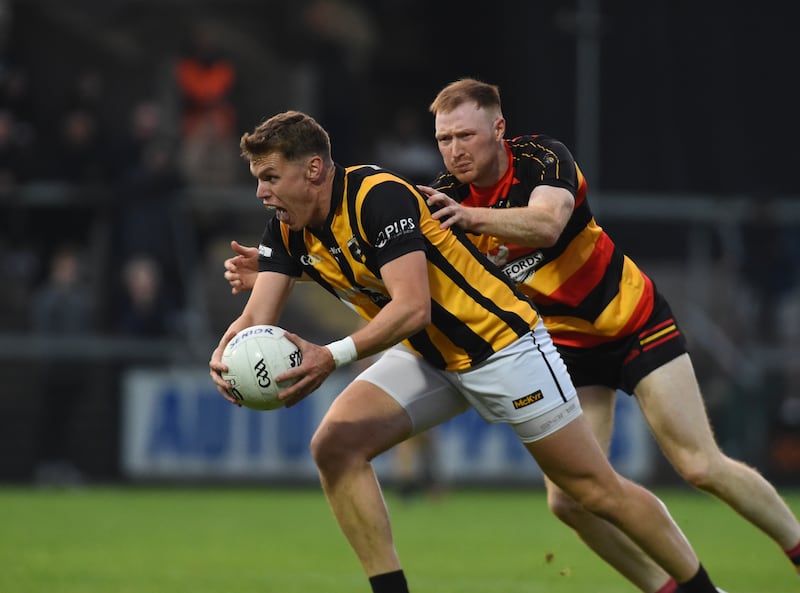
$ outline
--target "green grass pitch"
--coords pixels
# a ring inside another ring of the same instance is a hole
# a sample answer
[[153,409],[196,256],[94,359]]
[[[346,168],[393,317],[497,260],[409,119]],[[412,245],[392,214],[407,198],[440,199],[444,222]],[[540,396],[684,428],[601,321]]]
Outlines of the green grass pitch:
[[[369,593],[368,584],[318,489],[232,488],[92,488],[61,490],[8,487],[0,490],[0,592],[18,593]],[[635,589],[597,558],[548,512],[542,489],[529,490],[455,490],[440,499],[400,500],[389,491],[386,495],[394,525],[396,541],[413,593],[635,593]],[[672,512],[715,580],[730,593],[787,593],[800,591],[800,580],[775,544],[717,500],[688,489],[656,490]],[[800,510],[800,491],[783,492],[791,507]]]

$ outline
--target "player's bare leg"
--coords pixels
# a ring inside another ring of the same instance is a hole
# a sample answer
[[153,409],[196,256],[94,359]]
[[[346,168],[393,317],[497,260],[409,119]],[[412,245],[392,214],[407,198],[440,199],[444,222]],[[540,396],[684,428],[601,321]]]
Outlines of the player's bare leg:
[[[588,512],[571,497],[565,493],[545,476],[549,506],[555,515],[574,530],[584,543],[606,562],[644,593],[655,593],[664,589],[672,578],[636,544],[617,527],[596,515]],[[582,387],[577,389],[583,412],[603,450],[607,455],[614,424],[615,389],[597,386],[595,387]]]
[[637,399],[654,436],[665,455],[679,474],[690,484],[717,497],[775,541],[784,552],[797,549],[800,542],[800,523],[785,501],[776,490],[759,472],[743,463],[725,456],[718,447],[711,428],[689,356],[684,354],[651,373],[639,382],[635,390]]
[[370,577],[400,570],[400,562],[394,545],[388,511],[370,460],[380,453],[401,441],[411,432],[411,422],[406,413],[397,402],[373,384],[362,381],[354,381],[333,402],[312,439],[311,452],[319,470],[321,483],[337,522],[357,555],[366,574]]
[[699,573],[700,562],[690,544],[661,501],[649,491],[617,474],[611,466],[591,430],[587,419],[581,416],[553,434],[526,446],[546,475],[587,510],[607,520],[617,526],[679,583],[690,581]]

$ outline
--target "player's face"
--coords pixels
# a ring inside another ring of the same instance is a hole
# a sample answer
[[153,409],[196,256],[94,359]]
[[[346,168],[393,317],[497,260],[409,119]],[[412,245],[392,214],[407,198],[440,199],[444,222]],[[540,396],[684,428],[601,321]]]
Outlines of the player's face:
[[462,104],[450,112],[437,114],[435,118],[435,137],[446,168],[462,183],[470,183],[476,186],[490,186],[499,180],[499,174],[505,162],[505,152],[502,142],[505,125],[504,119],[493,110],[478,108],[477,104],[471,102]]
[[286,224],[293,230],[299,230],[307,226],[318,224],[316,213],[318,209],[314,192],[309,191],[310,186],[307,174],[307,160],[288,161],[279,153],[271,153],[250,162],[251,173],[258,181],[256,196],[260,199],[265,207],[275,209],[277,219]]

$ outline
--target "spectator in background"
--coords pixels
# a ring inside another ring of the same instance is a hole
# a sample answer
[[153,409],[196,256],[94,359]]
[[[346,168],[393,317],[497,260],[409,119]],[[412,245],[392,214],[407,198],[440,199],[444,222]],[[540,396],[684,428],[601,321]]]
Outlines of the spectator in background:
[[136,256],[145,254],[155,259],[161,267],[176,271],[176,277],[166,290],[174,302],[181,303],[185,284],[176,244],[183,232],[183,216],[179,209],[181,191],[185,186],[184,179],[178,168],[175,157],[175,143],[168,136],[159,106],[148,100],[142,100],[132,108],[129,134],[117,147],[115,161],[119,171],[117,178],[117,196],[111,205],[112,237],[112,261],[125,262]]
[[237,80],[236,68],[232,60],[224,55],[210,25],[195,25],[191,33],[190,45],[184,54],[178,59],[175,70],[175,78],[179,96],[181,125],[180,166],[184,176],[191,185],[219,187],[233,183],[239,176],[237,113],[232,99]]
[[408,177],[416,183],[426,183],[435,177],[442,168],[442,161],[435,143],[431,139],[429,134],[423,133],[421,119],[417,112],[409,108],[402,108],[394,113],[390,134],[381,137],[376,146],[378,161],[385,167]]
[[[751,215],[741,228],[742,246],[740,277],[752,292],[756,321],[753,336],[765,346],[787,353],[786,361],[781,370],[767,370],[762,378],[768,390],[774,394],[775,405],[773,423],[770,427],[770,460],[779,474],[792,475],[800,471],[800,396],[795,388],[800,377],[800,364],[794,354],[800,346],[800,293],[797,288],[799,279],[797,262],[800,255],[800,235],[796,226],[781,217],[778,202],[772,198],[756,197],[751,201],[752,209]],[[747,420],[752,424],[752,417]]]
[[175,335],[178,331],[177,309],[163,288],[161,267],[158,261],[148,255],[134,255],[126,262],[122,270],[122,279],[123,293],[114,317],[115,321],[115,331],[120,334],[145,338],[157,338]]
[[313,106],[318,115],[317,119],[327,128],[336,145],[336,159],[343,162],[364,160],[364,147],[369,143],[363,135],[368,127],[371,113],[370,98],[371,86],[368,80],[369,71],[380,35],[377,24],[370,11],[370,4],[356,0],[306,0],[297,12],[300,16],[297,33],[299,42],[298,55],[306,54],[306,62],[313,74]]
[[783,299],[790,294],[798,281],[797,264],[798,253],[793,250],[788,231],[782,225],[773,200],[761,198],[753,201],[754,211],[748,222],[743,225],[742,232],[744,251],[741,272],[743,280],[748,284],[753,292],[757,308],[756,332],[761,340],[768,342],[779,338],[779,325],[778,321]]
[[10,111],[14,116],[20,129],[20,133],[26,137],[35,137],[38,124],[38,118],[35,107],[36,103],[32,94],[30,79],[30,74],[25,66],[19,63],[17,59],[5,48],[0,48],[0,108]]
[[100,71],[92,67],[85,67],[74,76],[74,83],[71,88],[67,98],[67,109],[84,111],[89,113],[99,121],[102,118],[104,110],[104,101],[106,97],[104,76]]
[[[37,124],[33,98],[31,94],[29,73],[8,51],[6,47],[0,47],[0,197],[11,191],[19,184],[30,180],[34,171],[33,158],[37,136]],[[0,8],[0,37],[6,32],[2,30],[2,8]],[[0,46],[7,40],[2,38]]]
[[101,136],[96,115],[84,109],[79,108],[66,111],[61,119],[58,144],[58,157],[52,161],[52,172],[55,180],[82,186],[102,185],[108,181],[109,168],[106,158],[106,146]]
[[190,186],[205,188],[218,188],[232,185],[238,180],[239,172],[239,154],[236,138],[231,134],[221,129],[217,120],[213,118],[199,120],[191,135],[184,137],[181,144],[179,165],[182,173]]
[[21,124],[10,110],[0,108],[0,197],[10,194],[19,184],[27,181],[31,178],[33,171],[33,137],[27,133]]
[[104,103],[105,98],[105,82],[101,73],[93,68],[87,66],[73,75],[71,84],[66,90],[66,95],[57,122],[59,129],[59,158],[54,160],[53,168],[50,173],[56,180],[80,186],[104,186],[110,179],[111,171],[111,161],[108,148],[110,141],[108,134],[108,128],[104,119],[107,107]]
[[207,25],[195,25],[192,30],[189,45],[185,53],[178,60],[175,73],[177,83],[181,98],[181,132],[184,137],[191,136],[202,123],[209,120],[214,121],[214,127],[223,133],[234,133],[236,129],[236,111],[230,99],[236,83],[236,70],[232,61],[223,55],[218,45],[212,28]]
[[[81,471],[75,466],[70,449],[70,432],[74,427],[75,411],[81,396],[89,384],[87,362],[80,358],[71,358],[63,353],[41,358],[41,369],[36,376],[40,382],[41,408],[37,456],[34,477],[37,483],[44,485],[75,485],[82,481]],[[69,338],[85,337],[93,332],[95,327],[93,316],[94,300],[83,275],[81,251],[73,245],[64,245],[57,248],[50,261],[49,274],[45,283],[34,292],[32,303],[32,326],[35,333],[42,337]]]
[[121,139],[118,140],[113,148],[114,156],[115,177],[127,183],[131,177],[137,176],[143,165],[148,147],[157,143],[167,143],[172,136],[171,132],[168,128],[164,111],[157,101],[146,98],[142,98],[133,105],[130,112],[128,126]]

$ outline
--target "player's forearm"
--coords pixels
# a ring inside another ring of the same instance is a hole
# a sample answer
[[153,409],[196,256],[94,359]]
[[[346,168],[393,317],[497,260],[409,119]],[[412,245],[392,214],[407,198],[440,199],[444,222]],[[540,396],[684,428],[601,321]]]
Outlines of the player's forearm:
[[487,208],[474,208],[471,217],[470,230],[478,233],[491,235],[512,243],[537,247],[547,247],[554,244],[561,232],[562,228],[561,223],[545,212],[538,212],[531,208],[509,208],[505,209]]
[[430,323],[430,307],[408,307],[403,303],[395,301],[386,306],[367,324],[352,335],[357,347],[359,358],[364,358],[381,352],[399,343],[422,330]]

